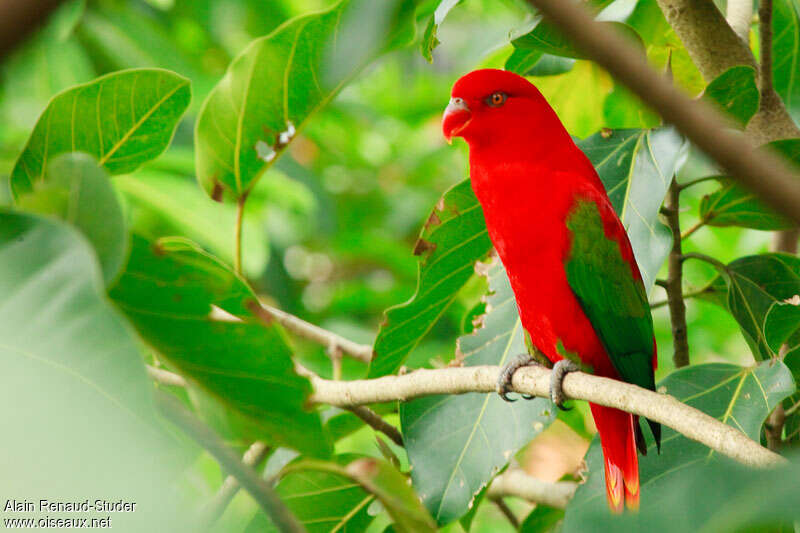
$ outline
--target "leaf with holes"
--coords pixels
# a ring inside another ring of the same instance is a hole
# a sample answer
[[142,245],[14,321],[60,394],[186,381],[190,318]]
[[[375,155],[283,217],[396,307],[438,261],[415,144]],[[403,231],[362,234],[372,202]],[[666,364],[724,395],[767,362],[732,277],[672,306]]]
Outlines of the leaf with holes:
[[491,247],[482,211],[467,179],[445,193],[429,217],[416,244],[414,253],[420,256],[417,290],[408,302],[388,309],[374,345],[375,355],[369,370],[369,378],[396,372],[407,356],[455,298],[457,293],[472,276],[474,262],[486,256]]
[[246,195],[260,175],[271,165],[311,115],[327,104],[350,79],[380,54],[410,41],[414,31],[414,2],[410,0],[375,2],[368,0],[342,0],[326,11],[292,19],[267,36],[255,40],[231,63],[226,74],[211,92],[202,107],[195,130],[197,179],[209,195],[218,200],[226,189],[236,198]]
[[[722,363],[703,364],[683,368],[672,373],[658,384],[659,389],[741,431],[750,438],[759,441],[762,424],[774,407],[796,389],[788,367],[778,361],[767,361],[751,368]],[[649,513],[671,499],[669,491],[682,476],[709,462],[728,462],[727,458],[722,459],[702,444],[687,438],[668,427],[664,427],[661,453],[657,454],[651,436],[647,433],[648,455],[639,457],[641,504],[641,513]],[[595,527],[597,516],[607,516],[609,512],[607,506],[603,462],[599,439],[595,438],[585,458],[589,472],[586,482],[580,485],[566,511],[564,532],[585,531]],[[714,506],[699,506],[696,516],[680,514],[674,515],[670,531],[694,531],[697,524],[713,517],[718,512]],[[705,498],[703,494],[693,492],[693,498]]]
[[789,112],[796,122],[800,122],[800,0],[775,0],[773,4],[773,40],[772,44],[773,60],[773,77],[775,89],[782,99]]
[[[471,393],[462,395],[446,395],[426,397],[400,404],[400,415],[404,441],[411,465],[412,480],[425,505],[440,525],[456,520],[467,512],[477,494],[520,448],[551,423],[555,416],[549,400],[540,398],[512,404],[504,401],[496,394]],[[483,326],[472,334],[460,337],[458,355],[466,366],[502,365],[518,354],[526,353],[524,334],[509,281],[502,266],[497,261],[488,274],[491,294],[487,301],[487,313],[483,319]]]
[[667,227],[659,221],[659,210],[673,177],[686,158],[688,143],[671,126],[652,130],[605,130],[577,143],[592,162],[600,177],[615,210],[619,215],[626,230],[648,291],[652,288],[659,270],[667,256],[671,245],[671,235]]
[[261,439],[321,457],[330,454],[330,446],[318,413],[306,411],[305,403],[311,391],[309,380],[295,373],[290,351],[280,327],[274,323],[266,325],[255,315],[257,300],[250,288],[226,266],[185,239],[174,238],[162,239],[152,245],[135,236],[127,269],[109,294],[136,327],[143,339],[185,376],[263,429]]
[[755,80],[755,70],[748,66],[737,66],[729,69],[709,83],[704,93],[704,97],[714,103],[720,110],[729,115],[741,126],[745,126],[758,109],[759,101],[759,93]]
[[[303,460],[299,459],[286,467],[286,473],[282,476],[275,489],[288,508],[309,533],[327,533],[333,531],[364,531],[374,518],[367,513],[368,506],[375,500],[375,496],[368,493],[360,486],[346,475],[333,471],[314,469],[312,463],[309,468],[303,468]],[[279,531],[264,512],[258,512],[248,526],[245,533],[269,533]],[[356,456],[334,456],[335,465],[344,465],[356,459]]]
[[179,120],[188,106],[191,97],[189,80],[169,71],[158,69],[136,69],[111,73],[84,85],[76,86],[55,96],[39,119],[27,144],[15,165],[10,178],[12,193],[16,195],[32,190],[34,182],[43,180],[48,162],[58,154],[77,151],[89,153],[111,174],[130,173],[147,161],[161,154],[169,144]]

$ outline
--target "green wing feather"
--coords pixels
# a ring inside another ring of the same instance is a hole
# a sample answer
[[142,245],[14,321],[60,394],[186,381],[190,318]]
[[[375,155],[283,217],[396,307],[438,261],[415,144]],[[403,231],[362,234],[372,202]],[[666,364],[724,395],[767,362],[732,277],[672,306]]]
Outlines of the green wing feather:
[[565,264],[568,283],[589,319],[596,333],[604,345],[613,365],[623,380],[651,390],[655,389],[652,364],[653,350],[653,324],[645,289],[641,280],[635,278],[629,266],[623,259],[618,243],[606,237],[601,216],[597,205],[593,201],[579,200],[567,219],[567,227],[572,233],[570,253]]

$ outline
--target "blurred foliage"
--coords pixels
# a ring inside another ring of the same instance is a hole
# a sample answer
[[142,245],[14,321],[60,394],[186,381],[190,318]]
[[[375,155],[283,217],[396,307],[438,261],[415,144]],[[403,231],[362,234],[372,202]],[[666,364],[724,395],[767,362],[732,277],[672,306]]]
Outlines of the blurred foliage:
[[[181,399],[239,450],[257,437],[277,446],[265,468],[279,479],[277,491],[311,530],[335,520],[344,531],[422,530],[435,518],[443,531],[512,531],[510,524],[480,490],[510,460],[532,469],[521,446],[554,418],[529,407],[525,430],[502,423],[511,410],[492,396],[453,397],[443,406],[431,398],[373,408],[408,436],[408,449],[375,441],[375,433],[353,414],[335,409],[304,410],[309,380],[294,373],[289,356],[326,378],[334,372],[324,348],[286,336],[275,324],[264,328],[249,305],[256,295],[320,326],[376,348],[379,356],[371,365],[345,358],[340,372],[345,380],[396,372],[401,367],[438,367],[466,356],[466,364],[498,364],[504,354],[468,346],[493,331],[512,331],[517,312],[496,307],[485,317],[487,281],[472,270],[490,246],[469,185],[465,145],[446,146],[438,123],[454,79],[477,67],[505,68],[529,75],[596,166],[629,233],[649,283],[664,276],[669,237],[657,214],[670,179],[693,184],[681,192],[683,228],[698,226],[683,247],[718,261],[687,261],[683,290],[703,295],[686,299],[692,367],[673,373],[671,325],[665,305],[653,308],[660,362],[657,375],[673,394],[688,383],[710,395],[691,397],[700,409],[740,421],[755,439],[770,408],[782,400],[790,413],[786,428],[787,444],[800,443],[800,412],[791,376],[800,377],[797,259],[767,255],[771,231],[787,223],[749,194],[731,185],[718,167],[673,132],[649,109],[518,0],[425,0],[388,3],[323,0],[68,0],[43,27],[0,65],[0,206],[0,236],[0,324],[9,379],[38,382],[42,369],[13,359],[20,349],[48,359],[47,346],[60,346],[55,363],[109,392],[99,403],[90,395],[75,398],[75,406],[110,420],[116,408],[146,410],[147,385],[136,351],[150,364],[178,369],[193,382]],[[668,70],[679,87],[712,101],[731,116],[732,127],[744,127],[759,103],[752,68],[738,67],[705,82],[654,0],[594,0],[598,19],[625,32],[657,69]],[[798,120],[799,0],[775,0],[775,89]],[[764,477],[720,462],[663,477],[659,491],[711,490],[713,480],[741,479],[747,490],[725,484],[728,501],[741,502],[766,483]],[[165,450],[177,457],[182,491],[199,506],[213,495],[225,476],[208,456],[171,438]],[[789,517],[786,489],[776,485],[771,507],[738,506],[711,516],[699,497],[690,514],[714,531],[724,531],[738,515],[748,524]],[[154,485],[141,453],[152,445],[149,429],[128,443],[124,437],[137,430],[119,424],[120,476],[130,476],[135,487]],[[706,450],[677,436],[643,463],[643,499],[661,470]],[[41,418],[50,405],[27,396],[31,409],[3,417],[11,454],[22,457],[25,443],[15,432],[30,417],[55,427],[72,402]],[[215,527],[219,531],[263,530],[268,521],[247,494],[238,494]],[[460,437],[441,447],[434,441],[444,422],[415,425],[425,414],[455,422],[454,432],[489,431],[502,445],[495,454]],[[561,512],[510,501],[525,531],[547,531],[564,517]],[[243,280],[232,271],[236,198],[244,195]],[[568,528],[612,520],[603,507],[565,513]],[[573,505],[602,485],[597,443],[586,456],[591,475]],[[70,380],[51,376],[41,382],[56,403],[69,396]],[[64,449],[75,456],[81,448],[111,462],[108,452],[84,437]],[[563,417],[584,438],[592,419],[583,408]],[[665,510],[643,504],[641,519],[681,530],[658,513]],[[790,347],[784,365],[751,364],[778,354],[783,343]],[[748,377],[774,385],[756,410],[758,390]],[[777,145],[786,157],[799,161],[797,140]],[[56,252],[66,254],[81,272],[63,271]],[[494,267],[495,300],[502,291],[502,269]],[[36,286],[36,264],[54,285]],[[404,481],[409,471],[426,511]],[[304,494],[314,487],[331,492],[330,499]],[[318,463],[289,449],[334,459]],[[101,292],[105,283],[118,310],[111,309]],[[77,293],[60,292],[72,279],[81,286]],[[41,239],[14,247],[21,233]],[[66,459],[56,472],[75,479]],[[656,285],[650,300],[663,301],[665,292]],[[49,219],[12,213],[13,209],[45,214]],[[694,504],[676,495],[669,505]]]

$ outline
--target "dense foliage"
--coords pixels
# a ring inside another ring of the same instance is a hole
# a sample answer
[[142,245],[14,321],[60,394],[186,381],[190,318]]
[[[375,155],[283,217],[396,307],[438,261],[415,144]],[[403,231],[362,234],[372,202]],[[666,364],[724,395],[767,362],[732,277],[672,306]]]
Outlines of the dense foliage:
[[[584,531],[616,528],[667,531],[791,530],[800,521],[800,407],[800,258],[770,248],[772,234],[793,225],[735,182],[520,0],[69,0],[30,38],[0,64],[0,341],[4,498],[123,499],[137,501],[140,511],[113,519],[129,531],[256,531],[276,530],[269,516],[247,492],[219,497],[225,474],[210,454],[159,415],[153,388],[175,397],[241,455],[255,441],[266,446],[255,466],[308,531]],[[466,146],[444,144],[438,124],[453,81],[466,71],[489,66],[525,74],[540,88],[596,168],[628,232],[650,295],[659,350],[658,387],[662,391],[775,448],[764,422],[777,408],[782,415],[777,447],[792,461],[774,472],[748,469],[665,427],[662,452],[641,457],[642,509],[638,514],[612,518],[605,505],[600,449],[586,404],[558,413],[546,398],[508,404],[491,394],[444,395],[369,406],[386,422],[401,429],[402,447],[347,410],[310,403],[309,371],[329,380],[375,378],[416,368],[501,364],[527,347],[503,265],[493,260],[483,216],[467,180]],[[736,66],[705,81],[654,0],[591,0],[592,8],[686,91],[715,105],[742,131],[759,108],[758,73],[750,66]],[[800,122],[800,0],[774,0],[772,53],[774,88],[794,121]],[[674,179],[679,185],[683,273],[690,365],[677,369],[665,290],[674,229],[667,226],[661,207]],[[520,468],[546,481],[582,481],[565,510],[489,493],[486,486],[505,468]],[[374,350],[369,364],[287,330],[258,303],[269,304]],[[772,148],[800,165],[799,138],[772,141]],[[161,369],[180,375],[187,383],[152,382]],[[757,19],[750,40],[758,57]]]

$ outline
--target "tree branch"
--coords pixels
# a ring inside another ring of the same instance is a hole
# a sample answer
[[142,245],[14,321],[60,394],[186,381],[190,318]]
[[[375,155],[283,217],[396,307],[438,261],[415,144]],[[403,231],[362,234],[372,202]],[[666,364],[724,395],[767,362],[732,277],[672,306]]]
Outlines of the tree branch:
[[330,351],[338,348],[342,353],[367,363],[371,361],[373,354],[373,346],[359,344],[274,307],[262,303],[251,306],[251,310],[265,322],[268,323],[275,320],[288,330],[298,336],[319,344],[325,347]]
[[184,377],[164,369],[158,368],[151,365],[146,365],[146,370],[151,379],[162,385],[170,386],[183,387],[187,387],[187,382]]
[[542,504],[556,508],[564,509],[578,488],[578,483],[569,481],[547,482],[534,477],[517,468],[510,468],[505,472],[499,475],[492,481],[487,493],[488,497],[493,499],[510,496],[522,498],[532,502]]
[[508,506],[501,498],[491,498],[492,502],[497,506],[500,511],[506,518],[509,522],[512,527],[515,531],[519,529],[520,525],[519,520],[514,513]]
[[[559,27],[588,57],[593,59],[629,88],[668,122],[673,124],[702,150],[718,162],[731,176],[790,219],[800,223],[800,174],[794,171],[782,158],[767,150],[755,150],[743,136],[731,131],[717,111],[704,101],[694,101],[674,87],[668,79],[651,68],[642,53],[612,30],[593,20],[586,10],[577,4],[560,0],[528,0]],[[659,0],[663,4],[684,3],[698,6],[702,10],[713,9],[722,22],[722,27],[739,46],[744,46],[709,0]],[[719,36],[713,27],[701,28],[712,39],[727,40],[723,31]]]
[[[237,479],[232,475],[228,475],[215,495],[205,506],[203,512],[204,518],[201,522],[210,530],[213,525],[222,515],[236,494],[239,490],[241,486]],[[248,449],[244,454],[242,458],[242,463],[250,467],[254,467],[264,460],[269,453],[270,449],[265,443],[256,440]]]
[[33,31],[39,27],[55,9],[59,7],[63,0],[27,0],[23,1],[13,0],[0,0],[0,61]]
[[[784,459],[756,443],[737,430],[665,394],[660,394],[626,383],[606,378],[576,372],[568,374],[564,381],[564,392],[570,398],[583,400],[637,414],[670,427],[686,436],[744,464],[754,466],[768,466],[782,463]],[[313,393],[310,400],[315,403],[334,405],[342,407],[393,401],[403,401],[434,394],[460,394],[470,392],[495,393],[500,366],[476,366],[472,367],[437,369],[422,369],[400,376],[386,376],[370,380],[332,381],[312,376]],[[550,370],[542,367],[524,367],[514,374],[513,391],[543,397],[549,397]]]
[[746,43],[748,42],[750,28],[753,17],[752,13],[753,7],[753,0],[727,0],[727,6],[726,21],[733,30],[736,35]]
[[387,422],[375,412],[368,408],[363,406],[345,406],[344,408],[351,412],[356,416],[374,429],[382,433],[392,440],[396,445],[403,447],[404,443],[400,431],[395,427]]
[[686,315],[686,307],[682,292],[683,276],[682,238],[680,228],[680,189],[674,178],[668,192],[665,208],[665,216],[673,238],[673,243],[668,259],[668,275],[665,289],[669,306],[674,348],[673,359],[676,369],[690,365]]

